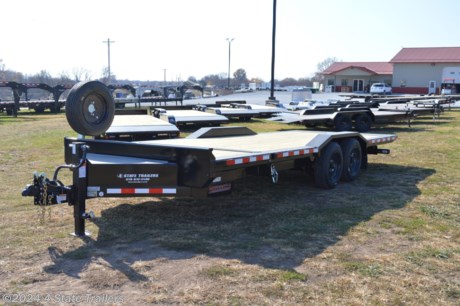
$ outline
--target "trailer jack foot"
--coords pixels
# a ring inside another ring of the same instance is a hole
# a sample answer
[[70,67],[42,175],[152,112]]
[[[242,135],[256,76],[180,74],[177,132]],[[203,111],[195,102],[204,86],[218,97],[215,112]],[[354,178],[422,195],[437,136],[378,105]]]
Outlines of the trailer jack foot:
[[87,237],[91,236],[91,232],[86,231],[82,234],[78,234],[74,232],[75,233],[71,233],[69,234],[75,237]]

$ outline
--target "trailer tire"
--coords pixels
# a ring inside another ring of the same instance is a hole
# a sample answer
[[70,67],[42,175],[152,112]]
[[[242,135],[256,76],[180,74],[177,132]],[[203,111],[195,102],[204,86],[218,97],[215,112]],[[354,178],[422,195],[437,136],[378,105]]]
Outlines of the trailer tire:
[[78,83],[72,87],[67,98],[65,107],[67,120],[73,130],[82,135],[97,136],[104,133],[111,125],[114,117],[115,107],[114,100],[110,91],[104,84],[98,81],[87,81]]
[[335,118],[334,119],[334,126],[336,131],[348,131],[352,130],[352,121],[350,117],[342,114],[337,114]]
[[355,127],[356,131],[361,132],[366,132],[370,130],[372,125],[372,118],[367,114],[360,114],[356,116],[355,121]]
[[343,157],[343,169],[341,179],[346,182],[349,182],[354,180],[359,176],[361,168],[362,160],[362,151],[361,146],[358,140],[354,138],[344,140],[341,144]]
[[335,142],[330,142],[321,152],[321,153],[316,159],[314,163],[314,173],[315,183],[318,187],[327,189],[331,189],[335,187],[339,182],[341,178],[342,174],[343,166],[343,157],[342,150],[339,144]]
[[43,105],[39,105],[34,107],[34,111],[39,114],[41,114],[45,112],[45,106]]

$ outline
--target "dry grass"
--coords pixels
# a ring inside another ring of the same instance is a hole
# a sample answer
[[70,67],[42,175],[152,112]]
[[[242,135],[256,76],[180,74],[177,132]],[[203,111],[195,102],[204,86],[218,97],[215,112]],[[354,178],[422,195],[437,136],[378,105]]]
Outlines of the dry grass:
[[[63,162],[62,137],[73,134],[62,115],[36,115],[25,113],[15,120],[0,113],[1,156],[0,173],[0,293],[122,295],[125,303],[257,305],[263,304],[440,305],[460,305],[460,111],[446,112],[437,123],[428,118],[418,118],[411,129],[400,123],[378,128],[374,132],[396,132],[399,137],[395,143],[385,146],[393,151],[389,156],[370,156],[370,167],[354,182],[341,185],[330,191],[316,189],[299,173],[280,174],[280,183],[273,185],[268,177],[249,178],[238,182],[232,194],[202,201],[166,198],[103,199],[88,201],[88,207],[99,217],[86,227],[93,234],[83,240],[68,235],[73,231],[72,207],[65,205],[53,207],[44,224],[39,223],[37,208],[31,205],[31,199],[20,197],[21,188],[30,181],[33,170],[40,170],[52,175],[55,167]],[[255,120],[247,125],[258,131],[292,128],[303,128]]]

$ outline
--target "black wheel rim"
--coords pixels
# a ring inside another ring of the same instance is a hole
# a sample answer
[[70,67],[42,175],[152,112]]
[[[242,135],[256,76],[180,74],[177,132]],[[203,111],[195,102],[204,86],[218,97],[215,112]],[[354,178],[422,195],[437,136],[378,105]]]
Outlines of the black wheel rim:
[[93,125],[98,124],[103,120],[107,110],[106,102],[100,95],[92,94],[86,97],[82,103],[83,111],[84,118],[86,122]]
[[341,166],[342,168],[340,157],[338,154],[335,154],[330,158],[329,163],[328,175],[331,182],[334,183],[338,182],[340,178],[341,172]]
[[359,170],[360,168],[361,158],[359,149],[355,149],[351,151],[349,157],[348,170],[347,168],[348,172],[349,173],[353,175],[356,174]]

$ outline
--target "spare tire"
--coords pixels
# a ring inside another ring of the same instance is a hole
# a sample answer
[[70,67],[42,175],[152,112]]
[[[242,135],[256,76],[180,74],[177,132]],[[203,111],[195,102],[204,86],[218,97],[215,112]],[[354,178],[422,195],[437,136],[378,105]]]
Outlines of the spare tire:
[[67,121],[74,131],[83,135],[96,136],[103,134],[111,125],[114,117],[115,109],[115,105],[114,100],[110,91],[104,84],[98,81],[86,81],[78,83],[72,87],[67,98],[65,106]]

